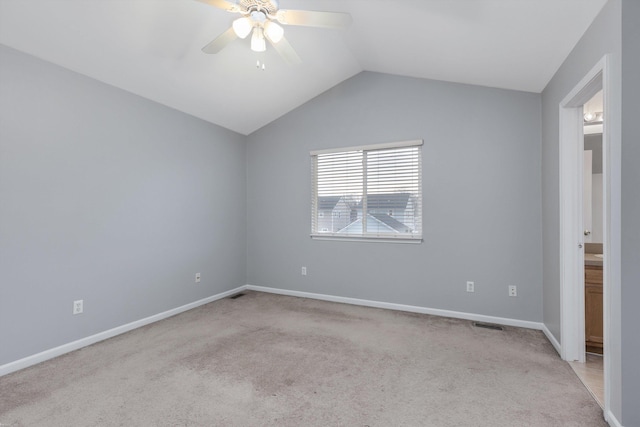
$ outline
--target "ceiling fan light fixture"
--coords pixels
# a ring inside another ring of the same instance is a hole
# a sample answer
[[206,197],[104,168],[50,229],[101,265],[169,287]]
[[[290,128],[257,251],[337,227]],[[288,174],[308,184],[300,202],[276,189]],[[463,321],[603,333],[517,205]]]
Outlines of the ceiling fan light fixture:
[[282,39],[284,34],[284,30],[281,26],[276,23],[271,21],[267,21],[264,26],[264,33],[267,38],[273,43],[277,43]]
[[246,17],[242,17],[233,21],[233,29],[235,33],[239,38],[243,39],[247,37],[251,32],[253,25],[250,19]]
[[291,10],[279,9],[279,0],[198,0],[225,11],[241,14],[241,18],[234,20],[232,26],[202,48],[203,52],[209,54],[219,53],[223,48],[238,38],[244,39],[252,32],[251,43],[251,49],[256,52],[266,52],[266,40],[268,40],[274,49],[287,64],[297,64],[301,62],[300,58],[284,36],[284,29],[277,24],[335,29],[346,28],[352,21],[350,13],[323,11],[301,10]]
[[266,44],[262,28],[258,26],[254,28],[252,37],[251,42],[251,50],[255,52],[264,52],[266,49]]

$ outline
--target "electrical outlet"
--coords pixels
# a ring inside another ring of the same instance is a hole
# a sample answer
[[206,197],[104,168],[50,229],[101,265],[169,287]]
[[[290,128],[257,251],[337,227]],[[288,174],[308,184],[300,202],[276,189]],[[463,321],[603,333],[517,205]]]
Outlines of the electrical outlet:
[[469,292],[474,292],[474,282],[472,281],[467,281],[466,284],[466,291]]
[[74,315],[83,313],[83,300],[77,300],[73,302],[73,313]]
[[303,266],[302,268],[301,266],[301,272],[302,276],[306,276],[307,274],[307,267]]
[[509,296],[512,297],[516,297],[517,295],[517,287],[514,285],[510,285],[508,289],[509,289]]
[[201,273],[196,273],[195,276],[195,283],[200,283],[201,281]]

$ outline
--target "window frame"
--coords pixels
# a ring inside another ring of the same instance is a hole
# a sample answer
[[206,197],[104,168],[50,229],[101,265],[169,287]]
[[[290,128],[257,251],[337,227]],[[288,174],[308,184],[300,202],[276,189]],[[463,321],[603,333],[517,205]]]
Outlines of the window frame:
[[[311,232],[310,237],[315,240],[375,242],[407,243],[418,244],[422,243],[422,165],[422,153],[423,139],[400,141],[395,142],[316,150],[310,151],[311,169]],[[370,215],[367,211],[367,176],[368,172],[367,165],[367,152],[413,147],[418,147],[418,171],[417,189],[418,200],[413,202],[417,214],[418,228],[417,232],[396,234],[388,233],[374,233],[363,230],[361,234],[347,234],[341,235],[336,232],[319,232],[318,215],[318,190],[318,164],[317,160],[319,155],[355,152],[362,152],[363,159],[361,172],[363,177],[361,200],[363,215]]]

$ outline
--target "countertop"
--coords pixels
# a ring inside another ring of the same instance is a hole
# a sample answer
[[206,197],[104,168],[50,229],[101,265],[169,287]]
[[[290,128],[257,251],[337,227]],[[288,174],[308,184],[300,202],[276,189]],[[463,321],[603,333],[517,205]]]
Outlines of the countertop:
[[597,266],[602,267],[603,265],[603,259],[595,256],[595,254],[590,253],[586,253],[584,254],[585,264],[587,266]]

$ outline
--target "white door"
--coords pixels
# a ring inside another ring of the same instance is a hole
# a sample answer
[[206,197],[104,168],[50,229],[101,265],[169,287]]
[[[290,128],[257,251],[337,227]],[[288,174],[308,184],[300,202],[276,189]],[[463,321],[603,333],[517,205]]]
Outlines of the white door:
[[592,150],[585,150],[583,157],[584,161],[583,174],[583,217],[584,239],[584,243],[591,243],[592,241],[593,220],[592,215],[593,210],[592,205],[593,184],[592,163],[593,154]]

